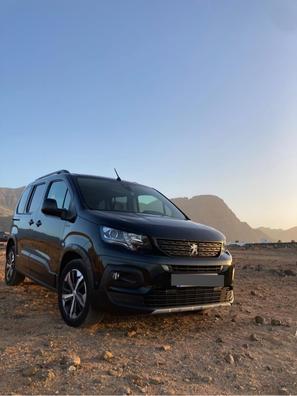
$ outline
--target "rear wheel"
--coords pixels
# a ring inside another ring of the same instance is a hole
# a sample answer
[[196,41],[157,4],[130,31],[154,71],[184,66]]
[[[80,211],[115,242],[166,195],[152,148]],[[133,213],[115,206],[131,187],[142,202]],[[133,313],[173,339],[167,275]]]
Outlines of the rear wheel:
[[82,261],[77,259],[69,262],[65,267],[62,272],[59,283],[58,296],[59,309],[63,319],[69,326],[77,327],[83,324],[90,324],[98,322],[103,319],[103,313],[93,309],[90,299],[92,289],[92,285],[84,265]]
[[24,281],[25,277],[25,276],[20,273],[16,270],[15,263],[16,260],[15,249],[14,245],[11,245],[8,249],[6,257],[5,272],[5,280],[6,284],[10,286],[14,286],[18,285]]

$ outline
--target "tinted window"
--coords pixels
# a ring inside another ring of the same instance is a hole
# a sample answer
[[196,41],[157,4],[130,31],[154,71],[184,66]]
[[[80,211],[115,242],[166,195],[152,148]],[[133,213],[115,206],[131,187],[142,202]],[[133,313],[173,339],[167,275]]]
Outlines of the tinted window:
[[138,198],[138,202],[139,212],[143,213],[152,214],[158,214],[165,215],[170,217],[174,217],[172,208],[176,210],[176,209],[173,205],[168,205],[166,201],[158,199],[156,196],[148,195],[139,195]]
[[140,195],[139,194],[138,199],[139,212],[145,213],[158,214],[162,214],[165,212],[164,209],[164,203],[155,197],[151,195]]
[[26,205],[31,188],[32,187],[28,187],[23,193],[20,200],[18,205],[17,212],[18,213],[20,214],[25,213],[26,207]]
[[54,199],[55,199],[57,203],[57,207],[60,209],[64,208],[63,207],[67,191],[67,187],[64,181],[58,181],[52,183],[48,193],[47,198]]
[[159,215],[182,219],[186,218],[170,201],[157,191],[148,187],[122,181],[112,180],[94,177],[82,176],[78,176],[77,180],[81,193],[88,208],[96,210],[111,211],[123,211],[137,213],[144,213],[152,215]]
[[125,211],[129,210],[128,209],[128,200],[127,196],[113,196],[111,200],[111,204],[112,210]]
[[45,187],[45,184],[40,184],[36,186],[35,186],[32,194],[28,210],[29,213],[36,212],[34,211],[38,210],[41,205],[41,203],[43,199]]

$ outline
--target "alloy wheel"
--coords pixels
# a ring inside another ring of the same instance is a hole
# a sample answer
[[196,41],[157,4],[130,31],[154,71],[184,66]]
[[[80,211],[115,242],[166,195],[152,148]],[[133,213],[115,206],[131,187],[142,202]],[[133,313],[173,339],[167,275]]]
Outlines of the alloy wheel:
[[85,280],[83,275],[80,271],[76,269],[71,269],[66,275],[63,282],[62,291],[62,300],[63,308],[67,316],[71,319],[75,319],[79,317],[85,308],[87,295],[87,288]]
[[11,249],[8,253],[6,263],[6,278],[9,282],[12,278],[15,270],[15,255],[13,250]]

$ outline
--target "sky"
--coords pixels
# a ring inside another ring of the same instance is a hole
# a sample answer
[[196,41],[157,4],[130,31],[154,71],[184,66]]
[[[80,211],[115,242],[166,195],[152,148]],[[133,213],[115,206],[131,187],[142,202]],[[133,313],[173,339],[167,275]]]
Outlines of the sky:
[[251,225],[289,228],[297,224],[297,2],[285,0],[116,0],[44,0],[0,0],[0,145],[1,150],[0,187],[16,187],[24,185],[42,175],[57,169],[68,169],[73,172],[94,174],[113,177],[115,166],[123,179],[135,181],[155,187],[170,197],[215,194],[222,198],[241,220]]

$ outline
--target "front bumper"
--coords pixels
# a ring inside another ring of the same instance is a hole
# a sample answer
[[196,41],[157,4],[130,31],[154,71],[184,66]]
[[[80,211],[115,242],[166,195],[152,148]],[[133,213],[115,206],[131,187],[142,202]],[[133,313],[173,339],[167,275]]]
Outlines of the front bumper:
[[[234,299],[233,291],[234,269],[232,262],[232,258],[229,254],[225,253],[218,258],[202,259],[189,259],[145,256],[145,258],[125,257],[102,256],[101,260],[104,270],[98,289],[94,291],[93,304],[99,308],[110,311],[124,311],[128,313],[159,313],[201,310],[221,306],[230,306]],[[223,277],[223,284],[219,287],[211,286],[172,286],[172,274],[185,274],[190,275],[198,273],[202,275],[207,274]]]

